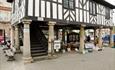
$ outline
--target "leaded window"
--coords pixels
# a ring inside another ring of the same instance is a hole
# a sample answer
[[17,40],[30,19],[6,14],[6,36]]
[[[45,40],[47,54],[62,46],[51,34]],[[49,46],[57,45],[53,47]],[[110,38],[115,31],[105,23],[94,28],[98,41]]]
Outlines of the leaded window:
[[90,3],[89,9],[91,10],[89,11],[91,15],[96,15],[97,14],[97,10],[96,3],[92,1]]
[[110,9],[108,8],[106,8],[105,15],[105,19],[110,19]]
[[75,7],[75,0],[63,0],[64,8],[70,9],[74,9]]

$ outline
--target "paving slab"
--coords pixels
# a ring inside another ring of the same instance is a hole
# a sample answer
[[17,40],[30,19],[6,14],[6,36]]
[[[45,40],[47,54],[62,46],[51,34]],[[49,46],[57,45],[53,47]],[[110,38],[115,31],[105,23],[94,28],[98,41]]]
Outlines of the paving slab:
[[83,54],[79,54],[75,52],[67,53],[66,53],[59,55],[59,57],[55,59],[53,59],[47,60],[49,59],[44,60],[36,61],[33,63],[28,64],[24,64],[22,60],[22,56],[21,54],[15,55],[16,61],[11,62],[7,62],[7,58],[4,55],[1,49],[0,52],[0,70],[115,70],[115,49],[113,48],[106,48],[102,51],[95,51],[91,53]]

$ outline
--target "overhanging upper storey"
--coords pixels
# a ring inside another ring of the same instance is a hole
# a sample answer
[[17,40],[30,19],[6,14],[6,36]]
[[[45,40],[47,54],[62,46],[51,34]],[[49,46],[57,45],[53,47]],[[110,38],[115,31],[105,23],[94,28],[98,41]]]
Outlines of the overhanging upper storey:
[[6,0],[11,3],[12,3],[12,16],[11,18],[12,24],[18,23],[16,22],[20,23],[22,19],[30,19],[34,21],[55,21],[59,23],[72,24],[82,23],[91,25],[93,24],[98,25],[109,26],[113,26],[113,21],[112,23],[113,15],[113,10],[115,7],[115,6],[111,4],[104,0]]
[[111,4],[108,2],[104,0],[92,0],[95,1],[97,3],[101,4],[112,9],[115,9],[115,5]]

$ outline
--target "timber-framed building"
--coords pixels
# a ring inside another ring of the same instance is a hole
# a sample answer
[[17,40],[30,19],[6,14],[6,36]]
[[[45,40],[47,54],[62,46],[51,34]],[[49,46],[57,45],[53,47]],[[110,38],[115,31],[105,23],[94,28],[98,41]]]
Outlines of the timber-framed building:
[[[53,43],[55,39],[59,39],[60,34],[59,33],[60,30],[58,29],[62,29],[62,37],[61,41],[63,44],[68,43],[68,39],[65,38],[69,38],[65,36],[74,29],[79,29],[80,31],[79,33],[80,45],[79,49],[81,53],[83,53],[84,47],[84,33],[85,29],[94,29],[94,31],[97,29],[99,29],[99,47],[101,47],[101,42],[102,44],[101,37],[101,29],[104,28],[110,28],[111,30],[111,35],[112,33],[112,29],[114,25],[112,20],[113,18],[113,10],[115,7],[115,6],[109,3],[104,0],[7,0],[7,1],[12,3],[12,16],[11,20],[12,26],[11,35],[11,39],[12,45],[16,45],[14,46],[19,50],[20,43],[22,42],[23,48],[23,52],[24,60],[27,62],[31,62],[33,56],[34,57],[43,55],[47,55],[52,56],[50,55],[54,53],[54,50],[52,44]],[[14,39],[14,31],[15,31],[15,37],[16,39]],[[112,37],[110,43],[112,46]],[[15,44],[14,41],[14,40],[15,40]]]

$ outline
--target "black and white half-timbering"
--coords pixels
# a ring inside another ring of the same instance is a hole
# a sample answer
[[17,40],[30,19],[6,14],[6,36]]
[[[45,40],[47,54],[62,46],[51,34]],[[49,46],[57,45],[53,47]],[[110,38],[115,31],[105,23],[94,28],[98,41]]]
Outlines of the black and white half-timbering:
[[12,24],[16,24],[14,23],[19,22],[25,17],[27,17],[35,20],[42,21],[50,20],[63,21],[68,21],[81,22],[92,24],[97,24],[102,25],[111,26],[113,25],[112,21],[113,11],[114,6],[104,1],[96,0],[13,0],[12,5],[13,8],[12,13]]
[[[77,35],[81,35],[77,37],[80,37],[79,39],[80,45],[79,49],[82,54],[84,50],[84,46],[85,42],[84,41],[85,35],[84,31],[89,28],[91,29],[95,29],[95,30],[101,27],[102,28],[112,28],[114,24],[112,20],[113,18],[113,10],[115,7],[115,6],[109,3],[104,0],[7,0],[7,1],[12,3],[12,15],[11,20],[12,26],[18,26],[19,28],[19,37],[18,35],[20,42],[19,40],[20,44],[25,48],[23,50],[24,54],[24,58],[27,59],[27,62],[32,62],[29,60],[32,56],[33,57],[44,55],[47,55],[51,53],[52,53],[53,56],[55,52],[54,50],[55,40],[61,39],[60,40],[62,46],[66,46],[66,47],[61,47],[61,49],[67,49],[67,48],[71,49],[70,44],[69,44],[68,44],[69,40],[67,35],[70,35],[67,33],[74,34],[76,35],[74,36],[77,41],[76,36]],[[69,33],[73,30],[71,29],[80,29],[79,34],[73,33]],[[26,41],[27,39],[29,47],[26,45]],[[100,34],[99,36],[101,36],[101,34],[100,32]],[[101,48],[101,44],[100,42],[100,46]],[[100,41],[101,39],[101,37],[100,37]],[[67,47],[68,45],[69,45],[69,47]],[[28,37],[25,36],[27,35]],[[50,22],[50,26],[49,24]],[[13,39],[12,37],[11,39]],[[75,39],[71,39],[73,40]],[[58,50],[60,50],[59,48]],[[26,24],[27,23],[29,24]],[[61,38],[62,37],[64,38]],[[112,45],[112,42],[111,43]],[[23,45],[24,43],[24,46]]]

